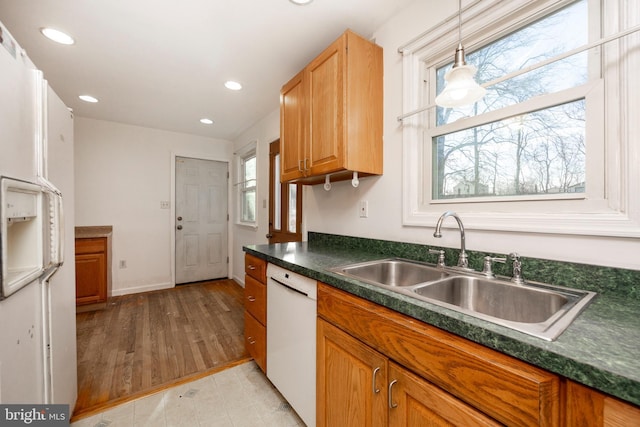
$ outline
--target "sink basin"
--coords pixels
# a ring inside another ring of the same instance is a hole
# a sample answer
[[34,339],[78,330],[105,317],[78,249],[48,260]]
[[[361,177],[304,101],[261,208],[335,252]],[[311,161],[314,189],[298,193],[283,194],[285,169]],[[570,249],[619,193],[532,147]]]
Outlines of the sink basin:
[[450,267],[440,268],[428,264],[397,258],[366,262],[333,268],[332,272],[384,288],[421,300],[550,341],[556,339],[571,323],[596,294],[591,292],[527,281],[524,285],[514,283],[505,278],[488,278],[477,272],[469,272]]
[[415,286],[410,290],[419,298],[458,311],[547,340],[553,340],[563,332],[596,294],[591,292],[536,283],[518,285],[506,280],[492,279],[463,275],[465,276],[452,276],[441,280]]
[[546,321],[559,311],[570,302],[570,296],[543,289],[515,285],[510,283],[465,276],[455,276],[416,288],[414,292],[423,297],[436,300],[468,310],[509,321],[527,323],[540,323]]
[[417,284],[439,280],[447,277],[450,275],[443,270],[433,266],[401,259],[386,259],[344,266],[332,269],[333,272],[379,286],[392,288],[412,286]]

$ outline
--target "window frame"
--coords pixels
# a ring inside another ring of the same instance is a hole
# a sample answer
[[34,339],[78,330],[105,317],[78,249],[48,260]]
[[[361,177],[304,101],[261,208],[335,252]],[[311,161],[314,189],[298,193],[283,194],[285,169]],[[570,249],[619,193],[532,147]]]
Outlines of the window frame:
[[[630,141],[640,139],[640,125],[633,118],[640,104],[635,95],[622,96],[623,93],[638,93],[640,85],[632,76],[634,68],[640,65],[640,54],[631,50],[640,40],[637,32],[596,49],[603,62],[602,79],[591,81],[584,87],[567,90],[603,98],[587,107],[587,138],[599,138],[603,156],[587,155],[587,174],[601,174],[601,186],[588,182],[588,194],[562,195],[563,200],[558,200],[558,195],[538,197],[534,200],[515,197],[508,201],[484,200],[431,200],[431,133],[441,133],[444,126],[428,129],[429,117],[436,112],[432,109],[402,119],[403,144],[403,224],[407,226],[433,226],[443,210],[454,210],[464,216],[466,229],[611,236],[640,237],[640,198],[630,196],[640,190],[640,173],[630,159],[639,159],[640,149]],[[435,96],[429,82],[434,81],[436,67],[450,61],[457,41],[457,15],[449,19],[399,49],[403,56],[403,111],[413,111],[432,103]],[[507,3],[496,0],[475,1],[463,9],[463,40],[469,52],[543,16],[568,5],[573,0],[513,0]],[[590,15],[596,13],[595,20],[590,16],[590,40],[594,31],[599,32],[595,40],[638,24],[629,14],[638,14],[640,7],[621,0],[589,0]],[[460,119],[458,126],[470,126],[477,118]],[[547,95],[554,97],[569,95],[567,99],[575,96],[564,93]],[[433,65],[430,73],[425,72],[427,63]]]
[[[257,156],[257,141],[251,141],[244,149],[237,153],[237,166],[236,170],[238,171],[236,186],[237,192],[237,207],[236,224],[256,228],[257,228],[258,215],[257,208],[258,181]],[[244,211],[245,194],[252,191],[255,195],[254,200],[254,221],[248,221],[243,217]],[[246,161],[255,157],[256,163],[256,178],[253,186],[248,186],[247,184],[245,168]]]

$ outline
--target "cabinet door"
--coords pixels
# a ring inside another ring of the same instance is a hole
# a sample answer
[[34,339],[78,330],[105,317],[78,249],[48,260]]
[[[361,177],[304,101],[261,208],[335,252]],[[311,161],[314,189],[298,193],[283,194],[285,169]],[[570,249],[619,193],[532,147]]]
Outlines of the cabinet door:
[[304,71],[302,71],[286,84],[282,87],[280,98],[280,119],[281,133],[280,137],[281,145],[280,155],[281,177],[281,182],[286,182],[300,178],[304,176],[304,170],[308,165],[308,159],[305,164],[305,146],[307,142],[307,114],[305,102],[305,90],[303,78]]
[[317,425],[326,427],[343,426],[387,426],[387,359],[380,354],[334,326],[318,318],[317,345]]
[[314,176],[341,170],[344,165],[344,74],[346,45],[346,34],[332,44],[307,66],[307,72],[306,76],[308,88],[309,112],[309,122],[310,130],[309,134],[308,151],[310,174]]
[[640,408],[613,398],[572,381],[566,381],[566,393],[565,426],[572,426],[615,427],[637,426],[640,426]]
[[390,361],[389,368],[389,425],[393,427],[408,426],[418,427],[423,426],[497,426],[501,425],[470,406],[464,403],[423,379],[394,363]]
[[266,373],[266,328],[261,324],[246,310],[244,314],[245,326],[245,347],[247,351],[254,359],[257,365],[260,367],[262,371]]
[[76,269],[76,304],[88,304],[104,302],[107,298],[106,293],[107,289],[106,278],[106,254],[102,251],[101,253],[77,254],[75,259]]

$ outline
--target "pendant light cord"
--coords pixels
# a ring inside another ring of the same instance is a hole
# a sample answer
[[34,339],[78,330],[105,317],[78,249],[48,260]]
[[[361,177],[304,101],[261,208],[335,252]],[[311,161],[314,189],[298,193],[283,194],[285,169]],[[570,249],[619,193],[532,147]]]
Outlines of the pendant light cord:
[[459,35],[459,44],[461,44],[461,6],[462,0],[459,0],[459,11],[458,15],[459,21],[458,29]]

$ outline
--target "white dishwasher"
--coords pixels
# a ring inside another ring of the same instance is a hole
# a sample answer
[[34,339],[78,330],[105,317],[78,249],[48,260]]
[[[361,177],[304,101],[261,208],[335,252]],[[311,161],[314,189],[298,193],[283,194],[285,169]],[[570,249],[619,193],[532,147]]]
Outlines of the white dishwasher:
[[272,264],[267,265],[267,376],[308,427],[315,427],[316,421],[316,324],[317,302],[317,281],[287,270]]

